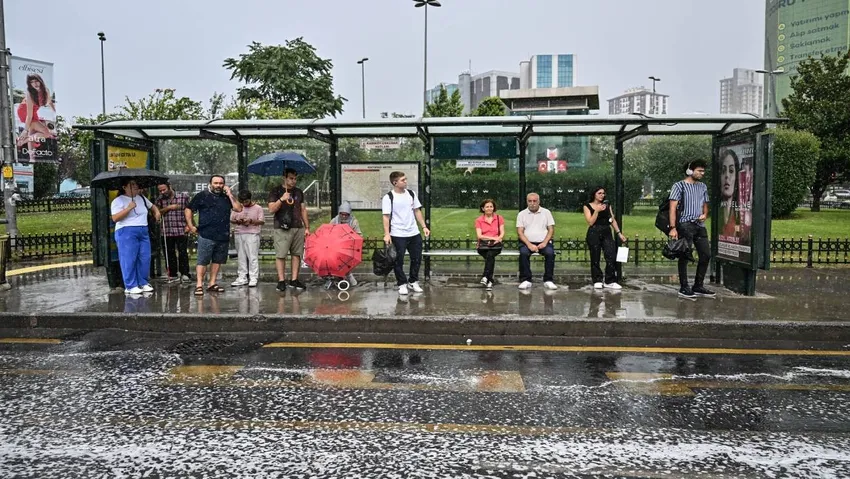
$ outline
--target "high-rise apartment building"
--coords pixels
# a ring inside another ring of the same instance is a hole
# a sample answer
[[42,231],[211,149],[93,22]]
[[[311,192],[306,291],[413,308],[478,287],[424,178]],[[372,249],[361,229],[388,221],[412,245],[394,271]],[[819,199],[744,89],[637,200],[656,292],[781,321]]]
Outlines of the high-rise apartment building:
[[733,70],[733,77],[720,80],[720,114],[748,113],[762,116],[763,106],[763,87],[761,83],[761,75],[754,70],[739,68]]
[[623,94],[608,100],[608,113],[612,115],[621,114],[639,113],[649,115],[662,115],[668,113],[669,105],[669,96],[664,94],[654,92],[650,89],[642,86],[630,89]]

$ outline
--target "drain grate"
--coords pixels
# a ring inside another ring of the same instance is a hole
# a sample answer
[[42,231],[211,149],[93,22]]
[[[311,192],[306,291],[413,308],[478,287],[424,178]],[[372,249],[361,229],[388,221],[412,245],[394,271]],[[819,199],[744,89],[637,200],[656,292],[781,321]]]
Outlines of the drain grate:
[[226,348],[238,343],[236,339],[216,338],[192,338],[180,342],[170,347],[168,351],[175,354],[194,356],[202,356],[219,352]]

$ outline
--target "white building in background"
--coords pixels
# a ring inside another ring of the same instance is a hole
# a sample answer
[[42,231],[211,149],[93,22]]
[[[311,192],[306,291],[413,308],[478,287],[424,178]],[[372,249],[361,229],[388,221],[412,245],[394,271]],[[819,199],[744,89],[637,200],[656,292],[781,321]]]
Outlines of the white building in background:
[[468,72],[464,72],[459,75],[458,82],[458,87],[461,93],[461,98],[464,105],[464,109],[463,113],[466,114],[473,110],[485,99],[493,96],[498,97],[501,92],[507,90],[514,90],[520,88],[520,78],[518,74],[514,72],[493,70],[474,75]]
[[763,86],[761,80],[761,75],[754,70],[739,68],[734,68],[732,77],[720,80],[720,114],[748,113],[761,116],[763,112]]
[[650,89],[642,86],[630,89],[623,94],[608,100],[608,113],[612,115],[621,114],[639,113],[647,115],[663,115],[668,113],[669,109],[669,95],[654,92]]

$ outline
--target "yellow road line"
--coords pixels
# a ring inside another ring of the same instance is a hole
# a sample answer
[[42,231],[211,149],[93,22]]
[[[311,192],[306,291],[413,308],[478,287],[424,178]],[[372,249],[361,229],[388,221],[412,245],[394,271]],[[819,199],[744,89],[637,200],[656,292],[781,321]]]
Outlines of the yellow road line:
[[0,344],[61,344],[62,341],[58,339],[44,338],[0,338]]
[[262,346],[266,348],[324,348],[347,349],[390,349],[413,350],[447,350],[470,351],[528,351],[551,352],[615,352],[669,354],[711,354],[734,355],[777,355],[800,356],[845,356],[850,357],[850,351],[832,350],[757,349],[731,348],[683,348],[649,347],[601,346],[556,346],[534,345],[482,345],[422,344],[366,343],[315,343],[273,342]]
[[84,261],[78,261],[74,262],[60,263],[36,266],[22,268],[6,271],[6,277],[42,271],[45,270],[56,269],[74,266],[92,265],[92,260],[86,260]]

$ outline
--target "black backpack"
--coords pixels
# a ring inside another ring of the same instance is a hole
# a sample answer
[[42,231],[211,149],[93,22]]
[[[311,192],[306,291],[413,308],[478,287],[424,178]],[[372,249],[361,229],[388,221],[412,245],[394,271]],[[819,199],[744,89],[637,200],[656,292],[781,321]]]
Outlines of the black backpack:
[[[655,223],[656,228],[666,235],[669,235],[670,225],[669,208],[671,199],[667,198],[662,201],[656,216]],[[678,223],[678,219],[683,208],[682,200],[680,200],[677,206],[677,225]]]
[[396,261],[397,255],[394,245],[391,243],[386,245],[383,249],[376,249],[373,253],[372,257],[373,267],[373,273],[378,276],[385,276],[392,272]]

